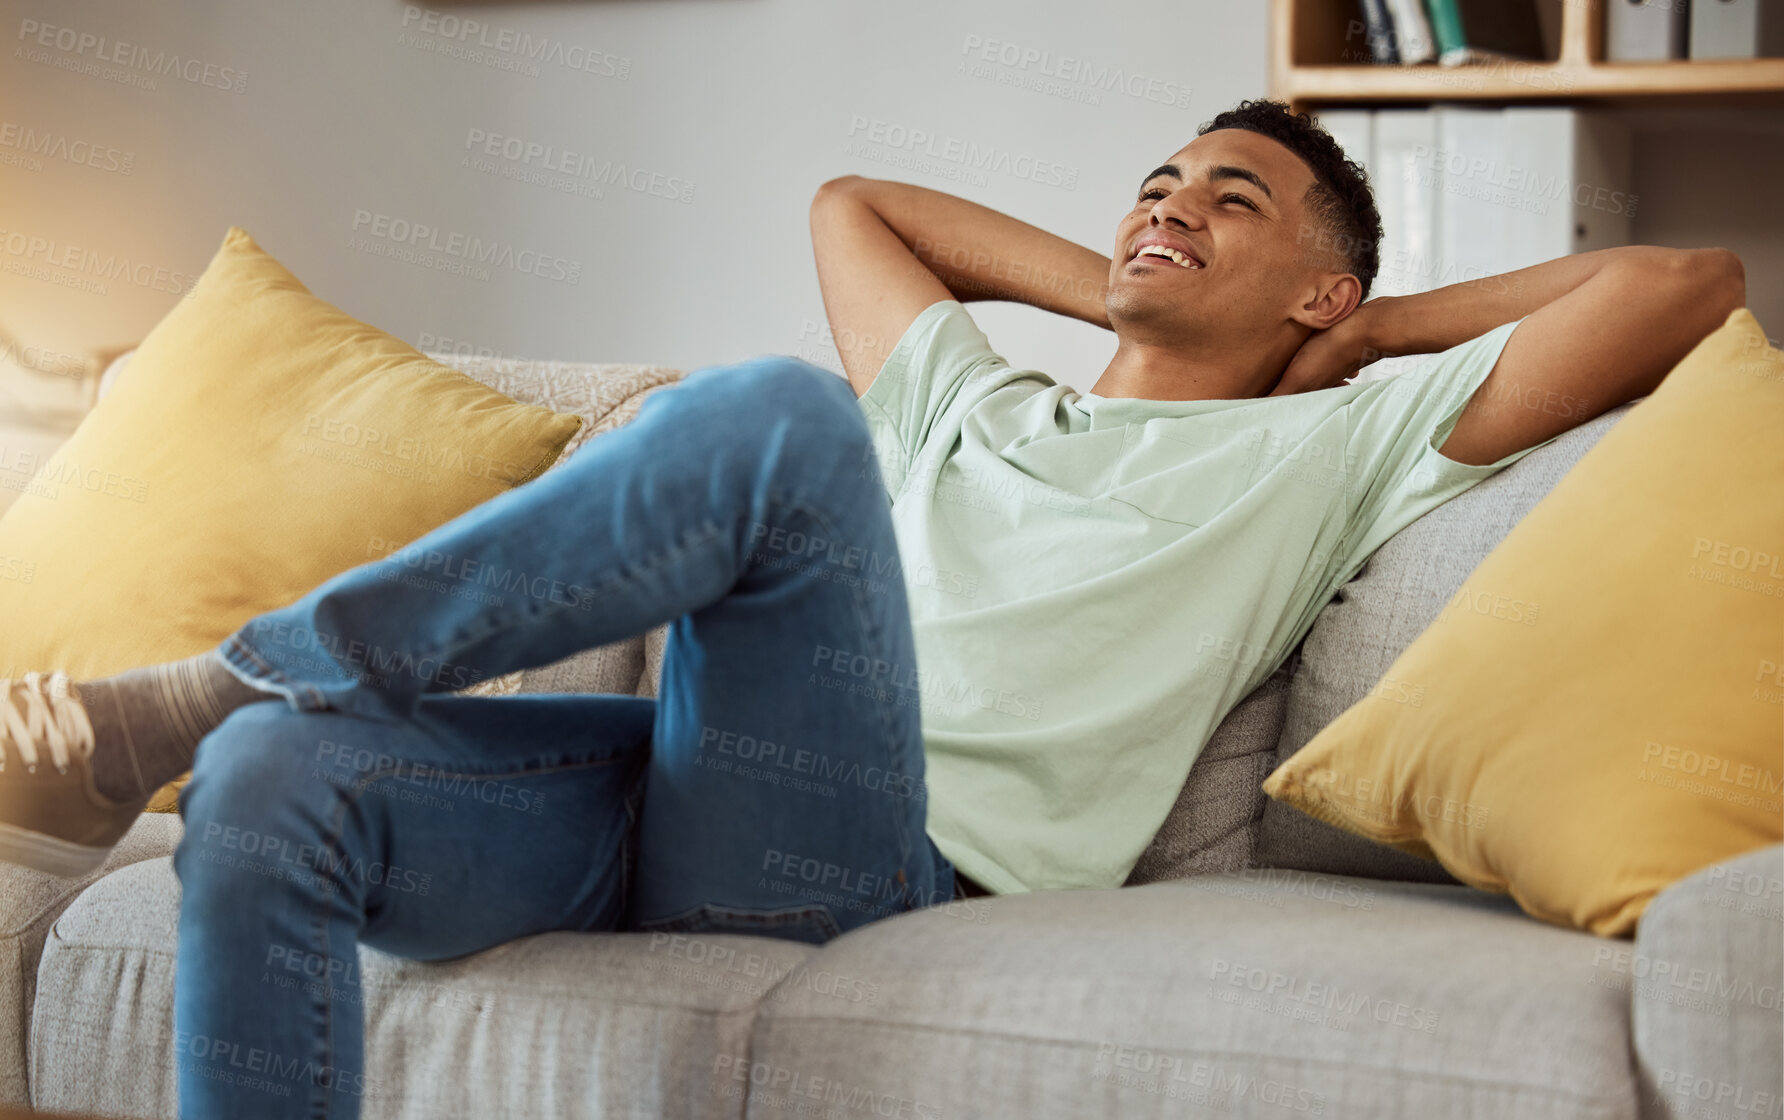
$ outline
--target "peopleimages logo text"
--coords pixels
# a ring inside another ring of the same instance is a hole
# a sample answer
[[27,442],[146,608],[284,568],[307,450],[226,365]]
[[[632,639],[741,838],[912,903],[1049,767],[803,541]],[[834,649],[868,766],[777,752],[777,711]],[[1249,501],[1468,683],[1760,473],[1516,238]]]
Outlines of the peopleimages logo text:
[[152,75],[177,78],[191,84],[237,93],[245,92],[248,79],[246,71],[159,49],[155,49],[68,27],[48,24],[32,19],[21,19],[17,39],[27,47],[46,49]]
[[[693,201],[694,183],[690,180],[625,164],[605,157],[472,127],[468,130],[465,146],[467,160],[479,155],[493,157],[524,166],[526,170],[561,174],[570,178],[609,186],[618,185],[639,193],[686,203]],[[544,175],[516,174],[511,170],[504,176],[542,186],[558,186],[554,180]]]
[[1118,93],[1179,108],[1188,108],[1194,89],[1188,85],[1044,49],[975,34],[966,34],[961,51],[969,60],[995,64],[1097,91]]
[[[1021,154],[995,145],[935,134],[925,130],[853,113],[847,135],[854,141],[960,166],[973,171],[1006,174],[1018,179],[1069,190],[1076,190],[1079,168]],[[871,157],[872,152],[854,152]]]
[[198,276],[131,259],[114,252],[102,252],[21,231],[0,229],[0,253],[23,262],[72,272],[105,280],[122,281],[151,290],[188,296],[197,283]]
[[491,241],[390,215],[357,208],[352,225],[353,232],[418,250],[436,253],[478,264],[507,268],[521,273],[576,284],[584,270],[581,262],[527,249],[518,251],[513,245],[498,241]]
[[135,153],[50,132],[42,132],[10,121],[0,122],[0,147],[20,152],[127,175],[134,171]]
[[475,19],[406,4],[401,23],[405,31],[418,31],[461,46],[509,56],[517,60],[546,63],[624,81],[628,79],[632,63],[629,57],[581,44],[573,44],[548,36],[537,36],[511,28],[494,26]]

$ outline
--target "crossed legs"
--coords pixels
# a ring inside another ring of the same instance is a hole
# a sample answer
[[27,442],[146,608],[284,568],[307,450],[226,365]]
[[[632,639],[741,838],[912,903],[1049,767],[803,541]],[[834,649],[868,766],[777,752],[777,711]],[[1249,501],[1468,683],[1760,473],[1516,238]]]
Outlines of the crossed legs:
[[[285,701],[242,706],[203,740],[181,807],[188,828],[175,860],[182,887],[175,1027],[183,1116],[352,1117],[381,1084],[364,1062],[358,944],[417,959],[447,959],[546,930],[676,930],[750,932],[817,942],[870,921],[952,897],[953,869],[928,840],[915,651],[888,504],[863,418],[840,378],[788,358],[700,370],[648,399],[633,422],[590,443],[559,469],[473,510],[386,559],[338,575],[290,606],[252,620],[220,648],[238,676]],[[467,684],[632,636],[670,622],[659,697],[536,694],[494,699],[453,694]]]

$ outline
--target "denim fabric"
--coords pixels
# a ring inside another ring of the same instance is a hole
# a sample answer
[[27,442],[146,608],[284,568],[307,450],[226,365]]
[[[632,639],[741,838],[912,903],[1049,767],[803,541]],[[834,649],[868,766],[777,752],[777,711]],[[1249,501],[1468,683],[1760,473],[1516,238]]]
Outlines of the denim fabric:
[[[237,676],[285,701],[241,707],[203,741],[180,806],[188,827],[174,860],[182,885],[175,1027],[183,1117],[350,1118],[380,1089],[377,1070],[365,1068],[357,944],[415,959],[446,960],[544,931],[662,930],[753,933],[817,943],[868,922],[954,897],[954,870],[925,835],[926,795],[914,644],[889,506],[866,425],[844,380],[794,359],[768,358],[697,371],[646,399],[634,421],[590,443],[557,470],[488,502],[387,557],[335,576],[290,606],[251,620],[219,648]],[[670,622],[659,695],[455,696],[466,685],[640,633]]]

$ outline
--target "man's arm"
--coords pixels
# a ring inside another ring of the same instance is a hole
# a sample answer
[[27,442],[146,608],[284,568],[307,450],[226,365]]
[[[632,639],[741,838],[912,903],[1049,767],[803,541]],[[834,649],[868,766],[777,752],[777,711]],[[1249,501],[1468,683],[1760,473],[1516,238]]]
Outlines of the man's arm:
[[846,374],[857,396],[865,394],[897,342],[922,310],[941,300],[1013,299],[1109,328],[1104,307],[1110,259],[1029,224],[964,199],[913,185],[848,176],[824,183],[810,207],[813,246],[825,309]]
[[1577,254],[1505,274],[1408,296],[1376,298],[1301,348],[1272,395],[1329,387],[1376,357],[1441,351],[1522,317],[1491,372],[1469,402],[1440,450],[1446,458],[1482,466],[1553,437],[1621,404],[1653,392],[1673,366],[1745,301],[1744,271],[1737,255],[1725,249],[1678,250],[1647,246],[1630,246]]

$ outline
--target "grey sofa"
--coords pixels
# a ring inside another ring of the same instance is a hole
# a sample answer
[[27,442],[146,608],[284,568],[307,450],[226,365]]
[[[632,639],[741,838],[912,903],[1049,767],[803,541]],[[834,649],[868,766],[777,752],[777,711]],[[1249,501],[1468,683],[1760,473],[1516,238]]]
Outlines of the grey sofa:
[[[1633,940],[1604,940],[1535,922],[1504,898],[1457,885],[1436,865],[1352,838],[1265,800],[1257,787],[1274,766],[1369,689],[1487,552],[1630,405],[1570,433],[1423,518],[1386,544],[1325,610],[1291,659],[1226,718],[1126,888],[963,900],[876,924],[819,947],[749,937],[544,934],[449,963],[418,964],[362,949],[369,1067],[365,1117],[484,1120],[493,1117],[874,1117],[908,1119],[1103,1117],[1610,1118],[1779,1116],[1784,1042],[1784,845],[1755,851],[1682,880],[1654,901]],[[0,978],[0,1102],[135,1118],[177,1115],[171,1013],[178,885],[166,856],[180,836],[177,818],[147,814],[99,874],[74,882],[0,869],[7,966]],[[510,395],[587,411],[593,433],[624,423],[644,394],[673,383],[673,373],[447,358]],[[490,684],[488,691],[607,691],[654,695],[664,629]]]

